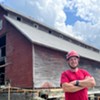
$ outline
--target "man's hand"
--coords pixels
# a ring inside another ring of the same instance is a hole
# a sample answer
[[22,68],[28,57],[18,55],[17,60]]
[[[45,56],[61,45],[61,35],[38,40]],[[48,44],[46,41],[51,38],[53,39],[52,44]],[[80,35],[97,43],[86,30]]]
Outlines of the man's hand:
[[76,84],[76,79],[75,81],[71,81],[70,83],[74,85]]

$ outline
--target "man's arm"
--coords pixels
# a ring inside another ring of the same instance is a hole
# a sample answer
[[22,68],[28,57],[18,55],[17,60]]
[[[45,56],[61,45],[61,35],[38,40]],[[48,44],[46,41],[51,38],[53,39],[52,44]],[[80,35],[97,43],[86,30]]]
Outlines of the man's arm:
[[96,84],[95,79],[92,77],[87,76],[84,80],[79,80],[79,85],[83,87],[91,88],[95,86]]
[[79,82],[79,86],[75,86],[77,80],[75,81],[71,81],[73,82],[67,83],[67,82],[62,84],[62,89],[63,87],[64,92],[76,92],[85,88],[91,88],[95,86],[96,84],[95,79],[92,77],[87,76],[84,80],[78,80]]
[[84,89],[84,87],[75,86],[71,83],[66,83],[68,82],[64,83],[63,82],[62,87],[64,92],[76,92],[80,90]]
[[93,77],[87,76],[86,77],[86,78],[82,80],[77,80],[71,82],[71,84],[75,85],[77,81],[78,81],[78,86],[89,88],[91,88],[95,86],[96,84],[95,79]]

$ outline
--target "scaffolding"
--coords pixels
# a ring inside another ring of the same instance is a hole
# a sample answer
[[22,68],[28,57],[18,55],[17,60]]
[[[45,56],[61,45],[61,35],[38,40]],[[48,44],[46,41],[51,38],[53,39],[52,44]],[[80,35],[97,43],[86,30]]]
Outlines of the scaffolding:
[[[6,96],[5,98],[7,98],[7,100],[16,100],[11,98],[13,98],[16,97],[12,95],[16,95],[21,97],[17,97],[20,98],[22,97],[23,98],[22,95],[23,97],[24,95],[24,99],[16,99],[17,100],[40,100],[40,99],[36,99],[34,98],[38,97],[38,91],[30,89],[23,89],[16,87],[11,87],[9,83],[8,86],[4,86],[0,87],[0,95],[3,94],[7,95]],[[1,97],[0,96],[0,98],[1,98]],[[4,98],[4,100],[5,100],[5,99]],[[43,99],[41,99],[41,100],[42,100]]]
[[[22,96],[17,98],[21,98],[19,99],[15,99],[18,100],[64,100],[64,94],[63,96],[64,92],[63,94],[62,89],[24,89],[16,87],[11,87],[9,83],[8,86],[4,87],[6,86],[2,87],[4,86],[0,87],[0,96],[2,94],[6,94],[6,99],[2,99],[5,100],[16,100],[12,98],[16,97],[13,95]],[[43,98],[43,95],[46,94],[48,95],[48,98],[46,99]],[[22,97],[23,96],[25,97]]]

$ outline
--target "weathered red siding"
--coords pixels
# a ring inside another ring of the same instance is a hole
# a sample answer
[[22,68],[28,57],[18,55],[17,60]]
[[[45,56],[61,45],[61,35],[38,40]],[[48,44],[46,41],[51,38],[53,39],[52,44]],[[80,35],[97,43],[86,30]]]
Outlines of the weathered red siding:
[[10,24],[7,21],[6,25],[6,29],[5,31],[7,32],[6,37],[6,49],[7,63],[9,63],[9,64],[6,68],[6,79],[9,79],[11,81],[11,85],[16,87],[31,88],[32,88],[33,83],[32,80],[32,43],[25,38],[19,31]]

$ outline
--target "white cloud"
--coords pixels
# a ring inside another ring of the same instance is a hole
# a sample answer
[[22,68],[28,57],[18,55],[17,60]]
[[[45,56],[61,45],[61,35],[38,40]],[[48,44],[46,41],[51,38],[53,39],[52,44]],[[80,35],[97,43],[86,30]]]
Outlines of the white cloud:
[[[63,33],[70,34],[72,36],[77,37],[82,40],[87,42],[88,43],[92,45],[94,45],[100,49],[100,43],[99,45],[100,39],[99,41],[100,36],[99,34],[100,30],[99,25],[100,27],[100,7],[99,9],[100,1],[98,0],[16,0],[18,1],[10,0],[5,0],[5,4],[6,4],[14,8],[19,11],[24,13],[29,16],[33,17],[33,18],[42,22],[48,25],[49,26],[59,29],[59,30],[65,32]],[[73,26],[71,25],[66,25],[65,22],[67,18],[67,17],[63,10],[65,6],[76,12],[76,16],[78,16],[84,20],[85,20],[84,22],[80,21],[75,22]],[[2,1],[4,0],[0,0]]]
[[30,8],[30,12],[33,13],[33,17],[47,24],[47,25],[54,26],[55,26],[56,21],[58,23],[59,22],[60,23],[64,23],[64,22],[66,18],[64,11],[63,13],[64,4],[66,0],[63,0],[63,3],[62,0],[54,0],[56,1],[52,0],[34,0],[34,3],[31,2],[33,1],[29,2],[31,1],[27,1],[27,4],[31,6]]
[[70,8],[71,9],[75,9],[76,7],[77,13],[76,11],[76,15],[81,17],[81,18],[85,20],[90,21],[93,23],[95,23],[99,20],[97,19],[100,19],[100,13],[97,12],[100,12],[100,6],[99,8],[100,2],[100,1],[96,0],[67,0],[68,2],[66,6]]
[[68,7],[73,10],[76,9],[76,16],[78,16],[87,21],[88,22],[84,22],[80,21],[82,22],[78,21],[74,23],[76,24],[74,24],[72,29],[73,33],[79,36],[81,36],[82,39],[87,42],[87,43],[99,48],[100,50],[100,43],[99,45],[100,39],[99,41],[100,37],[99,33],[100,31],[100,27],[99,29],[100,23],[100,9],[99,4],[100,6],[100,1],[96,0],[71,0],[73,1],[68,0],[67,7]]
[[92,45],[96,47],[96,45],[99,49],[100,48],[100,44],[99,43],[100,39],[100,35],[99,31],[100,33],[100,28],[99,27],[100,23],[95,24],[93,25],[90,23],[83,22],[77,21],[73,27],[73,31],[76,35],[81,36],[83,40],[87,42],[87,43]]

